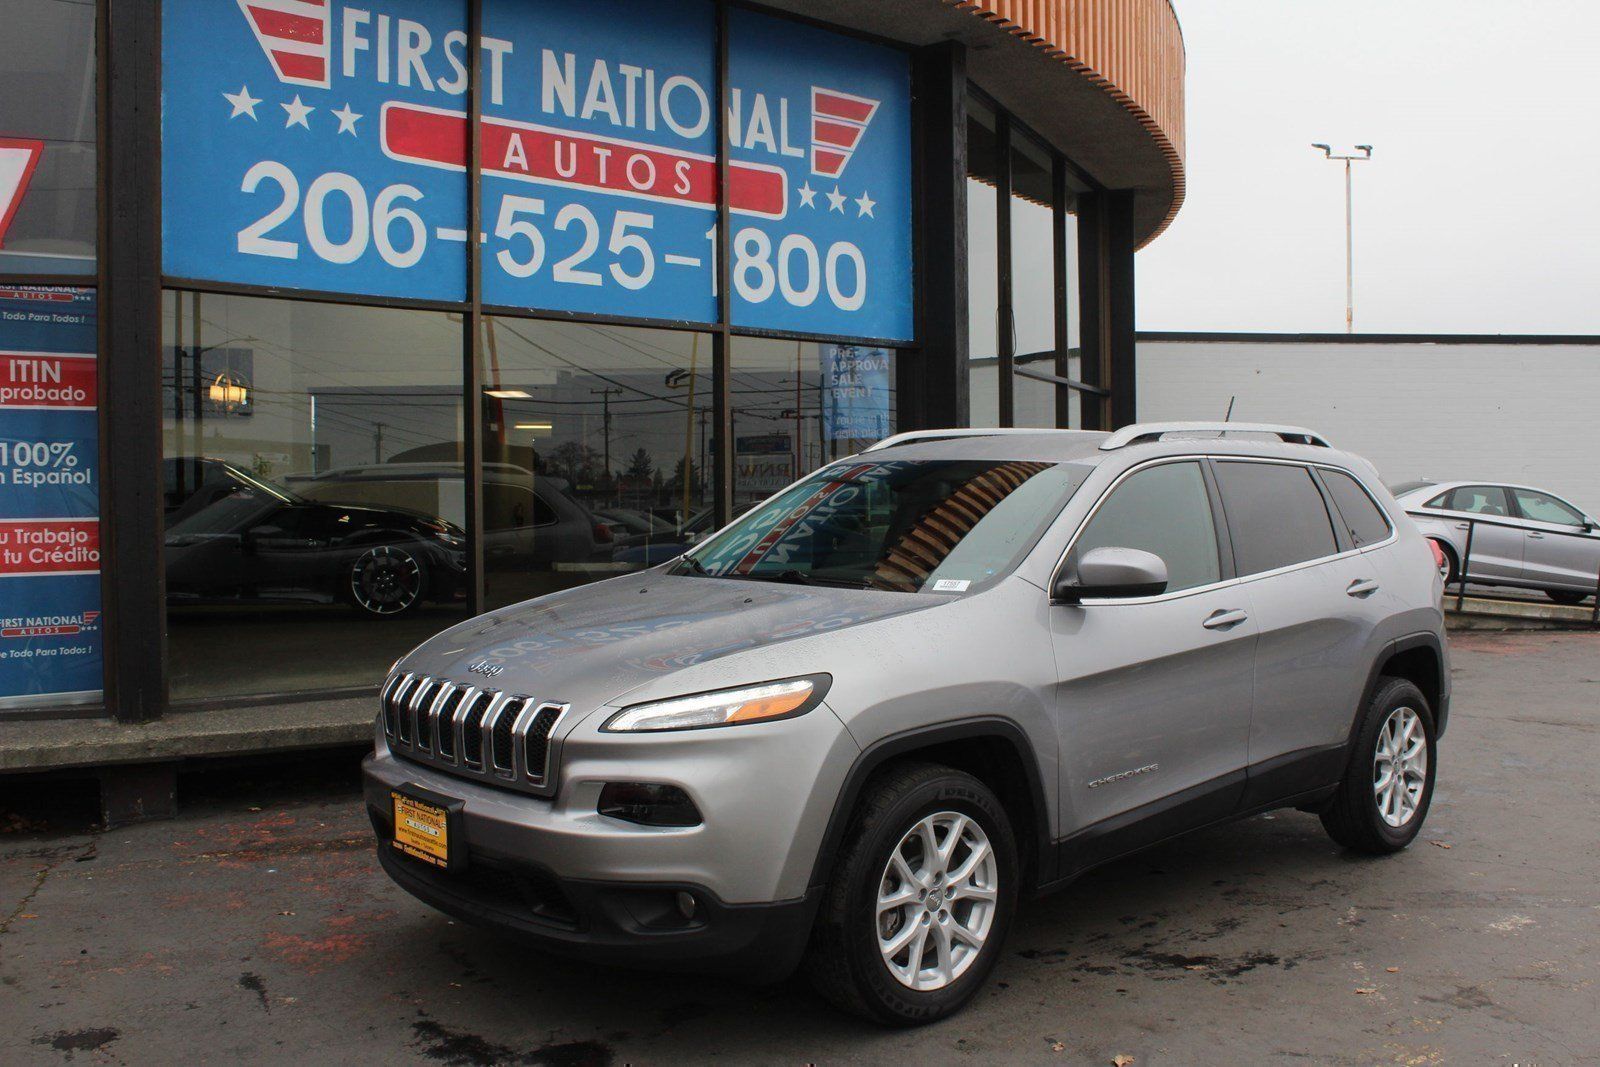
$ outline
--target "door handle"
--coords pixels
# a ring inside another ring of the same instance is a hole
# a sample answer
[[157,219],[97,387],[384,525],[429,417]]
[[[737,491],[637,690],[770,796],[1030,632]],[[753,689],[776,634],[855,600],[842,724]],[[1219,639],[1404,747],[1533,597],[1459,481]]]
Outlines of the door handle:
[[1361,598],[1368,596],[1375,592],[1379,589],[1379,582],[1369,579],[1356,579],[1350,583],[1346,591],[1348,596]]
[[1545,534],[1538,532],[1530,531],[1527,535],[1529,539],[1545,539]]
[[1467,530],[1470,528],[1470,524],[1465,522],[1462,522],[1455,524],[1455,528],[1459,530]]
[[1248,616],[1246,612],[1239,610],[1218,609],[1205,619],[1201,624],[1207,629],[1227,629],[1247,620]]

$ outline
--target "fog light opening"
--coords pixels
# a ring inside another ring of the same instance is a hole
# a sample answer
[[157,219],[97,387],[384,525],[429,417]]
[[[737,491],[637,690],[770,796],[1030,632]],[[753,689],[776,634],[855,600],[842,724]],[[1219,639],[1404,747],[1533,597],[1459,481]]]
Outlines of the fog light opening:
[[679,913],[685,920],[691,921],[695,919],[697,910],[697,902],[693,894],[686,891],[677,891],[676,896],[676,902]]
[[701,825],[702,819],[695,805],[685,792],[677,786],[654,783],[626,782],[610,782],[602,788],[597,807],[599,814],[640,825],[670,827],[687,827]]

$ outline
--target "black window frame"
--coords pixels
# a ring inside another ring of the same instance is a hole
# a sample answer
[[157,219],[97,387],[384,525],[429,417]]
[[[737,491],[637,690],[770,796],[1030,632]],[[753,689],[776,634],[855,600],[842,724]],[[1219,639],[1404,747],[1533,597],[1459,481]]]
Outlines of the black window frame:
[[[1230,541],[1234,551],[1235,573],[1243,581],[1318,564],[1333,559],[1354,549],[1348,533],[1336,519],[1336,504],[1316,473],[1315,464],[1291,460],[1244,456],[1212,456],[1209,460],[1217,477],[1217,490],[1229,525]],[[1334,546],[1333,551],[1259,570],[1247,570],[1238,558],[1238,540],[1233,534],[1234,516],[1228,511],[1218,468],[1224,464],[1233,464],[1298,468],[1303,471],[1322,504]]]
[[[1332,465],[1319,465],[1312,470],[1334,512],[1339,518],[1338,528],[1347,530],[1352,548],[1367,549],[1384,543],[1394,536],[1396,527],[1388,512],[1370,491],[1362,480],[1351,471]],[[1349,480],[1363,497],[1370,503],[1384,525],[1384,535],[1368,544],[1357,541],[1357,533],[1344,514],[1344,508],[1340,505],[1329,478],[1329,474],[1341,476]]]
[[1162,593],[1150,598],[1138,598],[1139,602],[1192,595],[1227,583],[1238,577],[1231,532],[1221,500],[1220,489],[1211,465],[1211,457],[1203,454],[1188,454],[1158,458],[1136,464],[1119,473],[1098,496],[1085,515],[1074,527],[1052,570],[1050,589],[1059,583],[1072,560],[1080,537],[1088,527],[1103,504],[1119,486],[1139,473],[1157,466],[1192,461],[1200,466],[1205,485],[1213,529],[1216,535],[1220,577],[1215,583]]

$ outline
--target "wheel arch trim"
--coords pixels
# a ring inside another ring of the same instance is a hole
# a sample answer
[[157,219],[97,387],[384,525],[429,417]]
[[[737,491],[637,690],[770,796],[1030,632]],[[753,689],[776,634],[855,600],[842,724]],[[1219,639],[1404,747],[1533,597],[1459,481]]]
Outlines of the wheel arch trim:
[[1397,638],[1389,642],[1374,660],[1360,702],[1354,712],[1346,747],[1353,754],[1356,736],[1366,709],[1376,693],[1386,665],[1397,655],[1420,648],[1426,648],[1433,653],[1438,672],[1436,705],[1430,709],[1434,719],[1435,737],[1442,737],[1445,731],[1449,712],[1449,684],[1447,660],[1443,641],[1438,634],[1424,631]]
[[892,760],[945,742],[994,738],[1011,746],[1023,767],[1033,816],[1033,848],[1036,864],[1034,883],[1041,885],[1054,880],[1056,860],[1051,833],[1051,812],[1033,743],[1022,728],[1010,720],[991,716],[978,716],[914,728],[879,739],[862,750],[851,765],[832,808],[808,886],[808,891],[827,883],[864,787],[876,771]]

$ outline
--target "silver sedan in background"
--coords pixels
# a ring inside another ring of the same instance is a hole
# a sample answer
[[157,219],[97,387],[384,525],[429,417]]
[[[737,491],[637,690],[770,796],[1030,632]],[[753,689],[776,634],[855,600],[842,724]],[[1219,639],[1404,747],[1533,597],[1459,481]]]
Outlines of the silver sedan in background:
[[1448,582],[1458,581],[1471,527],[1472,537],[1467,576],[1471,582],[1541,590],[1557,603],[1575,605],[1594,595],[1600,580],[1600,522],[1571,503],[1547,491],[1532,487],[1493,482],[1454,481],[1450,482],[1411,482],[1392,487],[1395,497],[1425,535],[1437,543],[1444,553]]

